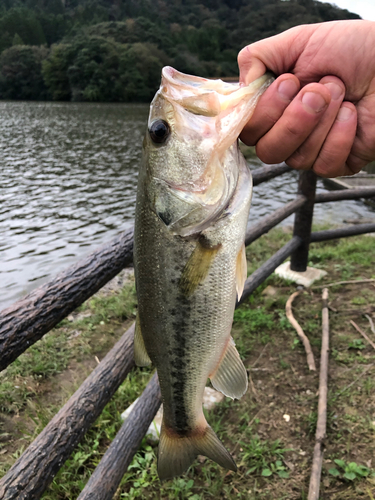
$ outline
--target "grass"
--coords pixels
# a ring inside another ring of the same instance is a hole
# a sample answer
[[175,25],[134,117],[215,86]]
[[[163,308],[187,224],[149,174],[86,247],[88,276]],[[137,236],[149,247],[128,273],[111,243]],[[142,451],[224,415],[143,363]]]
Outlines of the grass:
[[[79,362],[85,357],[97,354],[107,349],[113,343],[115,327],[128,318],[134,318],[136,301],[134,284],[130,284],[122,289],[119,294],[102,297],[94,297],[77,310],[77,318],[74,322],[66,319],[60,323],[58,327],[47,334],[12,363],[7,369],[0,373],[0,412],[13,414],[19,412],[25,405],[29,398],[38,394],[40,385],[44,380],[49,379],[65,370],[73,359]],[[86,317],[81,317],[82,313]]]
[[[318,376],[307,369],[304,350],[295,332],[285,317],[285,302],[296,286],[271,275],[235,313],[232,335],[251,378],[249,392],[239,401],[226,400],[206,415],[209,423],[233,455],[238,466],[238,474],[224,470],[210,460],[203,458],[195,462],[186,475],[160,484],[156,470],[156,447],[144,439],[115,495],[115,499],[174,499],[205,500],[210,498],[296,500],[306,499],[316,423]],[[136,309],[134,285],[130,284],[115,294],[94,297],[24,354],[0,375],[0,477],[5,472],[96,365],[95,356],[100,359],[111,347],[134,317]],[[371,336],[364,312],[374,317],[375,287],[370,284],[330,287],[330,303],[338,313],[330,312],[331,346],[328,421],[328,437],[322,475],[322,499],[369,499],[375,496],[374,464],[370,462],[375,453],[374,434],[375,403],[372,365],[375,361],[375,353],[349,323],[352,318]],[[63,500],[77,497],[121,426],[121,413],[142,391],[151,375],[150,369],[136,369],[127,378],[42,496],[42,500]],[[374,238],[365,236],[311,245],[310,263],[329,272],[321,283],[374,277],[373,258]],[[317,360],[319,356],[321,333],[321,290],[313,289],[300,294],[293,305],[294,315],[310,339]],[[273,230],[247,248],[249,274],[291,238],[285,231]],[[269,285],[277,292],[273,295],[269,293]]]

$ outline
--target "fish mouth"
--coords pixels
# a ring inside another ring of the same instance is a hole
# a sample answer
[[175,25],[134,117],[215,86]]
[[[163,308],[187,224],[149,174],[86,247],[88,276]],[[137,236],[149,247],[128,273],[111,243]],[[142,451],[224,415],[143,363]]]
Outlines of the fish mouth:
[[[261,95],[272,82],[273,78],[269,73],[247,86],[187,75],[168,66],[163,68],[161,86],[151,106],[149,126],[157,119],[164,119],[172,129],[169,145],[177,144],[171,154],[170,169],[161,175],[162,179],[153,178],[153,211],[170,231],[181,236],[186,236],[201,232],[218,219],[230,200],[236,188],[238,179],[238,159],[237,139],[244,126],[250,118]],[[177,158],[190,174],[186,176],[183,169],[175,169],[172,162]],[[190,152],[191,144],[194,144],[195,152]]]
[[259,99],[262,94],[274,80],[272,73],[267,73],[248,85],[244,85],[237,83],[227,83],[221,80],[212,80],[182,73],[171,67],[167,66],[162,69],[162,79],[160,93],[175,108],[175,128],[177,133],[182,135],[189,127],[189,121],[194,124],[195,132],[200,133],[202,140],[206,138],[210,139],[214,145],[211,156],[207,164],[209,169],[214,156],[221,159],[225,152],[237,139],[246,123],[250,120]]
[[[232,112],[234,107],[238,106],[241,101],[248,101],[257,94],[261,95],[274,80],[274,76],[270,73],[266,73],[262,76],[247,86],[239,83],[228,83],[219,79],[215,80],[184,74],[169,66],[162,68],[162,78],[161,91],[165,97],[181,105],[188,111],[197,115],[211,117],[217,116],[229,108]],[[249,109],[243,118],[239,112],[236,113],[236,120],[247,121],[247,114],[252,114],[253,109]]]

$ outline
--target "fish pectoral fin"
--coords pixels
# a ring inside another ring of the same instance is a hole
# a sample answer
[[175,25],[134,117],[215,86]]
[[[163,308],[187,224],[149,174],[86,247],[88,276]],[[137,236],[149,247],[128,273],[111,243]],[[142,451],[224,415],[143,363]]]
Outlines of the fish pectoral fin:
[[247,264],[245,244],[244,244],[239,252],[237,256],[236,269],[236,288],[238,300],[239,301],[242,295],[244,288],[245,282],[247,278]]
[[134,344],[134,357],[136,365],[142,367],[151,365],[151,361],[145,347],[144,341],[142,336],[139,318],[139,314],[137,313],[136,321],[135,325]]
[[221,392],[226,396],[230,397],[233,399],[239,399],[244,395],[247,390],[248,384],[248,379],[246,370],[241,360],[232,338],[231,336],[228,345],[220,363],[216,371],[210,378],[212,384],[215,389]]
[[195,432],[193,431],[187,436],[180,436],[173,432],[168,432],[163,422],[161,431],[158,454],[158,464],[157,468],[159,477],[161,481],[183,474],[193,462],[198,455],[202,455],[206,456],[225,468],[233,471],[237,471],[236,465],[233,459],[215,433],[209,425],[203,430],[199,429]]
[[213,247],[203,245],[198,241],[196,248],[194,249],[183,270],[179,282],[180,290],[187,296],[191,296],[197,288],[206,278],[212,263],[221,246],[220,244]]

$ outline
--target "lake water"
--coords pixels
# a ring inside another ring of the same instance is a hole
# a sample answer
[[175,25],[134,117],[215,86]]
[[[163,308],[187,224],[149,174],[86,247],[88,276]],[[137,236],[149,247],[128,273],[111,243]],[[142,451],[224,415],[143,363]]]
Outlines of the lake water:
[[[61,103],[4,102],[0,103],[0,309],[6,307],[26,293],[49,279],[133,224],[137,172],[141,156],[141,147],[148,114],[148,105]],[[250,224],[294,198],[297,186],[297,172],[287,174],[255,188],[250,220]],[[341,223],[346,219],[375,218],[375,210],[358,201],[347,201],[315,206],[315,222],[328,223]],[[323,183],[319,181],[318,191],[324,191]],[[292,224],[292,215],[283,224]]]

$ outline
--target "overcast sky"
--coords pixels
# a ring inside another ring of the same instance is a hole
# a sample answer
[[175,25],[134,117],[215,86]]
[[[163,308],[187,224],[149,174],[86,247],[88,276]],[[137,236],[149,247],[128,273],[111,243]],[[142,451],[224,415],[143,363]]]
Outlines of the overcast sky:
[[351,12],[359,14],[362,18],[368,20],[375,21],[375,0],[337,0],[333,1],[329,0],[325,0],[330,3],[334,4],[343,9],[347,9]]

